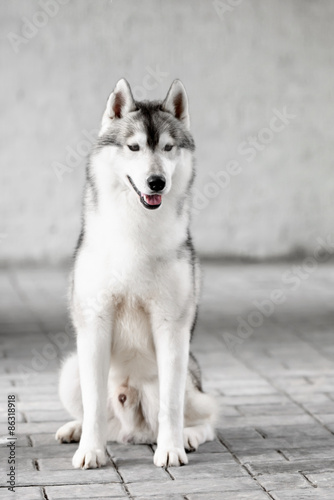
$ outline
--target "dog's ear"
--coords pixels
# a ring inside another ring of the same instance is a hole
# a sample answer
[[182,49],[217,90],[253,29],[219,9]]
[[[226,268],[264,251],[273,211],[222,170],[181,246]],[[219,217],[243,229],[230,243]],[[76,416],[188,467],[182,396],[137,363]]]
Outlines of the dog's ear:
[[175,79],[172,84],[162,105],[163,110],[169,112],[182,122],[187,129],[191,128],[190,127],[190,121],[188,109],[188,100],[185,88],[181,81],[179,79]]
[[135,110],[136,108],[134,101],[129,83],[122,77],[117,83],[114,89],[110,95],[108,99],[105,111],[102,120],[102,128],[104,129],[106,125],[108,125],[112,119],[118,119],[124,117],[128,113]]

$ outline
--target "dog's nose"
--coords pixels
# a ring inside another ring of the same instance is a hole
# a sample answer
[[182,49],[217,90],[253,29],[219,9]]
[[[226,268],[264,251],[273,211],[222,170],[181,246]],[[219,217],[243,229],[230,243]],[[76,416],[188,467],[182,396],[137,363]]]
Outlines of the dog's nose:
[[147,182],[150,188],[153,192],[159,192],[163,190],[166,184],[166,181],[164,177],[162,176],[154,175],[150,175],[152,176],[148,177]]

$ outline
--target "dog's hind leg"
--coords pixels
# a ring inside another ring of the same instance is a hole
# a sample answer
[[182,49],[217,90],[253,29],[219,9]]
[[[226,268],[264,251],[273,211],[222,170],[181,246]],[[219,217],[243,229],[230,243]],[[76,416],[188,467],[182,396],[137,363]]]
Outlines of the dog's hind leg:
[[194,385],[194,382],[190,376],[187,381],[187,388],[185,402],[185,427],[183,432],[184,446],[187,451],[192,451],[197,449],[200,444],[214,440],[215,436],[215,432],[214,427],[217,414],[217,405],[213,397],[205,393]]
[[208,422],[206,423],[193,426],[185,427],[183,432],[184,440],[184,446],[187,451],[193,451],[197,450],[198,446],[208,441],[212,441],[215,437],[215,433],[212,425]]
[[81,437],[82,429],[82,422],[75,420],[67,423],[60,427],[56,432],[55,439],[62,443],[79,442]]
[[77,354],[71,354],[65,361],[62,367],[60,376],[59,387],[59,396],[65,408],[76,420],[71,421],[59,428],[56,434],[55,438],[62,443],[67,442],[79,442],[80,440],[82,428],[82,419],[83,413],[79,374]]

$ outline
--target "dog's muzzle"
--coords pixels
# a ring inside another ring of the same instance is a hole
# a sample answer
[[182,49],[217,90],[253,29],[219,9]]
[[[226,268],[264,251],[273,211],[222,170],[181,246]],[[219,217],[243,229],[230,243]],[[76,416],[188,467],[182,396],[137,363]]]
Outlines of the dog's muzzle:
[[[148,195],[140,192],[139,190],[129,175],[127,177],[131,185],[134,190],[138,195],[140,199],[140,201],[145,208],[152,210],[156,209],[160,207],[162,203],[162,195],[160,194],[154,194]],[[163,188],[159,187],[161,188],[158,190],[162,190],[165,186],[165,180],[164,183]],[[162,185],[161,181],[160,183],[160,187]],[[155,183],[157,182],[155,179]]]

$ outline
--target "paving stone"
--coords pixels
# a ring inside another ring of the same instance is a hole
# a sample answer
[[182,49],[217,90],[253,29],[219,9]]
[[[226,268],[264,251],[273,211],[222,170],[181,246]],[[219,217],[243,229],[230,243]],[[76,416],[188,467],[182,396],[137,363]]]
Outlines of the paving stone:
[[[238,416],[242,415],[242,413],[237,407],[225,405],[221,405],[219,408],[219,415],[220,417],[225,416],[229,417]],[[214,392],[210,391],[207,391],[211,394],[215,395]]]
[[250,475],[237,463],[229,453],[221,454],[216,454],[213,458],[211,454],[199,454],[193,453],[188,456],[189,460],[187,467],[170,468],[169,471],[173,478],[177,480],[188,480],[192,478],[195,480],[200,477],[202,479],[219,477],[221,478],[246,477]]
[[257,476],[257,481],[268,491],[292,488],[300,489],[301,488],[308,488],[312,487],[305,477],[298,473],[283,473],[279,474],[262,474]]
[[[0,413],[0,423],[7,423],[8,421],[8,413],[7,411],[3,411],[1,412]],[[24,421],[24,417],[21,412],[16,411],[15,413],[15,417],[16,423],[19,423]]]
[[65,411],[60,400],[54,400],[44,401],[43,401],[42,405],[40,401],[25,401],[27,400],[20,402],[17,403],[17,409],[26,412],[33,410],[31,411],[39,411],[43,410],[43,412],[50,411],[60,410]]
[[[72,471],[73,467],[71,462],[72,454],[66,458],[63,456],[48,458],[37,458],[36,460],[38,463],[38,469],[43,472],[46,471],[50,471],[50,472],[63,470]],[[41,453],[36,456],[41,457]]]
[[36,471],[36,468],[34,463],[34,459],[30,458],[23,458],[19,457],[16,453],[16,470],[18,475],[19,475],[24,472]]
[[291,403],[287,396],[279,393],[271,394],[257,395],[259,394],[228,396],[221,396],[219,399],[222,405],[231,405],[235,406],[244,405],[257,405],[280,404],[284,404]]
[[220,493],[230,491],[255,490],[259,490],[260,488],[254,479],[248,477],[226,478],[215,477],[209,479],[205,478],[205,479],[198,478],[198,480],[190,479],[184,479],[181,481],[173,481],[157,483],[143,482],[139,482],[128,484],[128,488],[132,496],[139,496],[156,497],[157,495],[170,494],[175,494],[180,493],[187,496],[192,493],[199,493],[216,492]]
[[17,437],[16,444],[16,448],[21,447],[29,447],[31,443],[31,442],[28,436],[24,435],[17,434],[19,435],[15,436]]
[[286,460],[283,455],[276,450],[248,449],[250,450],[244,452],[236,451],[235,454],[238,458],[239,461],[243,464],[249,464],[264,463],[262,462],[269,463],[274,463],[272,464],[279,463],[287,461]]
[[33,459],[46,458],[63,458],[67,461],[70,462],[78,446],[76,443],[72,443],[60,444],[55,443],[55,445],[49,446],[23,447],[17,449],[17,456],[20,458],[29,458]]
[[262,404],[242,405],[238,405],[237,408],[243,415],[261,415],[259,416],[268,415],[287,415],[285,414],[294,415],[299,415],[304,414],[303,409],[296,405],[290,402],[285,404],[280,403],[278,404],[268,404],[266,405]]
[[285,453],[290,454],[298,453],[299,449],[308,449],[307,453],[312,453],[312,448],[316,448],[325,449],[334,445],[334,436],[330,435],[327,439],[309,436],[296,436],[292,435],[287,437],[275,438],[265,438],[261,440],[255,439],[247,439],[225,440],[225,444],[229,446],[230,449],[236,452],[247,451],[252,449],[273,450],[290,450]]
[[20,434],[25,434],[32,435],[36,433],[49,433],[54,430],[54,435],[58,428],[69,421],[68,419],[58,421],[49,421],[29,423],[21,423],[18,425],[17,432]]
[[258,416],[222,417],[219,418],[219,427],[241,427],[245,426],[250,427],[255,427],[260,424],[264,426],[287,425],[300,425],[311,424],[315,421],[312,417],[307,414],[295,415],[286,414],[282,415],[270,415],[262,416],[261,419]]
[[122,444],[111,442],[109,442],[107,446],[108,451],[113,458],[115,460],[119,459],[132,458],[138,461],[138,462],[142,459],[153,459],[153,453],[151,448],[147,445],[140,445]]
[[333,453],[333,446],[327,445],[329,446],[318,447],[314,448],[282,449],[283,453],[288,459],[292,461],[297,460],[316,459],[327,458],[333,458],[334,454]]
[[120,483],[105,482],[104,484],[83,484],[60,486],[47,486],[45,489],[48,500],[53,500],[82,499],[86,498],[89,499],[93,498],[95,499],[110,498],[115,499],[124,498],[128,498]]
[[240,439],[244,439],[253,438],[258,439],[263,438],[256,429],[257,428],[245,426],[238,428],[229,427],[217,428],[217,432],[218,438],[222,438],[223,440]]
[[[303,406],[310,412],[315,415],[320,415],[320,419],[323,421],[321,418],[322,415],[324,419],[329,418],[331,422],[334,422],[334,404],[333,400],[328,402],[316,403],[315,402],[309,403],[303,403]],[[330,417],[327,416],[332,416]]]
[[327,423],[326,424],[326,428],[330,430],[332,433],[333,435],[334,433],[334,422],[333,424]]
[[334,414],[331,413],[327,414],[323,414],[319,412],[317,415],[318,420],[323,423],[323,424],[327,426],[329,424],[334,424]]
[[287,438],[293,437],[297,438],[302,439],[306,437],[315,438],[322,438],[327,439],[333,437],[331,433],[318,423],[314,422],[309,425],[294,425],[264,426],[260,421],[257,429],[268,438]]
[[[78,495],[64,498],[62,497],[52,497],[52,499],[50,500],[80,500],[89,500],[92,498],[97,498],[95,497],[82,497],[79,492]],[[106,490],[106,496],[100,496],[98,497],[99,499],[104,498],[111,498],[114,500],[124,500],[124,498],[128,499],[128,497],[126,493],[125,496],[119,497],[121,496],[110,496]],[[182,500],[184,499],[181,496]]]
[[71,417],[68,412],[64,409],[53,409],[55,410],[39,411],[29,410],[25,411],[25,415],[27,422],[41,422],[56,421],[62,422],[71,420]]
[[[5,302],[0,304],[0,409],[4,435],[7,431],[6,421],[7,393],[17,394],[17,465],[20,500],[42,500],[42,485],[49,500],[127,499],[126,486],[134,499],[175,500],[268,500],[267,489],[275,500],[334,499],[334,477],[334,437],[330,430],[334,431],[334,338],[332,328],[334,316],[334,266],[323,269],[320,265],[309,281],[271,316],[232,354],[227,348],[221,332],[235,332],[237,316],[247,317],[254,300],[264,300],[280,280],[285,267],[273,266],[209,266],[209,279],[205,285],[198,326],[192,346],[202,368],[204,387],[216,394],[221,409],[218,436],[215,441],[201,445],[196,453],[189,454],[189,465],[179,468],[162,469],[154,467],[152,446],[108,443],[108,450],[118,470],[110,463],[107,468],[87,471],[74,470],[70,462],[78,444],[59,445],[54,438],[56,430],[70,418],[62,407],[58,395],[59,353],[40,370],[24,377],[21,372],[23,366],[29,368],[36,352],[41,353],[50,340],[47,333],[63,331],[67,321],[65,310],[66,275],[62,270],[14,270],[17,284],[15,288],[0,270],[0,291],[4,290]],[[7,491],[0,487],[0,500],[6,497]],[[69,338],[68,351],[73,348],[74,338]],[[21,299],[27,296],[29,305]]]
[[[237,451],[242,451],[254,449],[261,449],[264,451],[268,449],[276,449],[275,443],[280,440],[277,439],[266,439],[258,434],[256,437],[248,438],[246,437],[242,439],[224,439],[223,441],[230,450]],[[281,441],[285,443],[284,438]]]
[[119,482],[120,479],[116,471],[112,465],[108,465],[103,468],[99,469],[80,470],[74,469],[54,470],[51,476],[50,471],[45,471],[23,472],[18,475],[17,482],[18,485],[26,486],[31,485],[37,486],[72,484],[85,484],[100,483]]
[[220,493],[221,492],[205,493],[200,493],[188,494],[187,497],[188,500],[268,500],[269,498],[267,494],[263,491],[259,491],[249,490],[251,491],[235,492],[237,491]]
[[[168,494],[167,496],[166,494],[162,496],[159,495],[154,497],[154,500],[184,500],[185,497],[183,495],[175,494],[177,495],[172,495]],[[146,495],[144,496],[137,496],[136,495],[135,500],[147,500],[148,497]]]
[[[49,396],[48,401],[56,400],[59,401],[57,386],[56,372],[51,372],[43,371],[43,372],[23,374],[14,374],[11,379],[15,381],[15,391],[18,396],[18,401],[32,401],[37,402],[45,400],[45,396]],[[46,379],[40,385],[38,382],[38,378],[43,377]],[[54,378],[53,380],[49,380],[45,377],[52,374]],[[34,396],[33,400],[30,396]]]
[[[52,389],[46,390],[46,392],[44,393],[34,393],[32,392],[23,394],[21,391],[21,388],[18,388],[16,392],[17,393],[20,400],[21,401],[25,400],[23,401],[29,402],[27,401],[39,402],[41,408],[43,408],[43,406],[45,402],[47,403],[51,401],[51,400],[57,402],[59,401],[57,393],[57,389],[55,387]],[[27,386],[29,386],[29,381],[27,381]],[[25,385],[21,386],[25,388]]]
[[228,396],[235,395],[245,395],[256,394],[263,395],[272,394],[276,394],[277,390],[272,386],[268,384],[258,385],[253,385],[251,384],[249,385],[245,383],[239,386],[231,387],[225,387],[224,389],[220,389],[221,393]]
[[[35,446],[52,446],[52,445],[56,446],[60,446],[58,442],[55,439],[55,435],[56,431],[38,434],[40,433],[35,433],[30,435],[30,439],[34,447]],[[67,443],[64,443],[64,446],[67,446]],[[72,444],[69,445],[72,446]]]
[[309,481],[316,486],[321,488],[325,487],[325,488],[329,487],[334,488],[334,471],[328,471],[324,472],[320,472],[308,473],[305,474]]
[[197,454],[206,453],[222,453],[226,452],[226,448],[221,443],[218,439],[213,440],[215,441],[210,441],[200,445],[196,452]]
[[271,494],[274,500],[333,500],[334,496],[334,488],[324,489],[326,488],[310,488],[309,490],[301,489],[303,490],[295,489],[283,490],[278,492],[274,491]]
[[114,459],[117,469],[122,477],[125,483],[141,482],[142,481],[164,482],[167,480],[171,480],[171,478],[167,471],[163,468],[159,468],[154,466],[153,461],[153,454],[149,459],[127,458],[124,459],[120,458]]
[[15,487],[15,493],[11,492],[6,488],[0,488],[0,500],[8,500],[12,499],[23,500],[44,500],[41,488],[31,487]]
[[247,468],[252,474],[256,476],[260,474],[274,474],[286,472],[302,472],[305,474],[317,472],[327,470],[332,470],[334,467],[334,459],[323,458],[318,460],[312,459],[313,460],[285,461],[277,462],[273,463],[263,462],[255,462],[257,461],[247,463]]

